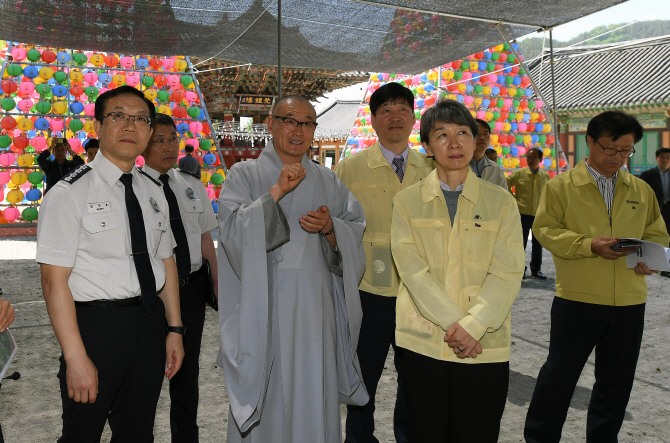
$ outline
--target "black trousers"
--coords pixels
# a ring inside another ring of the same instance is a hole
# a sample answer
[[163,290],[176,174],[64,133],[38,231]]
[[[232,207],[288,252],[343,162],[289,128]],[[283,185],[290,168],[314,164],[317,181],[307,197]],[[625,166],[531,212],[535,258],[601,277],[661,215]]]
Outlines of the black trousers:
[[505,407],[509,382],[509,362],[469,364],[437,360],[402,348],[405,376],[405,385],[409,414],[408,420],[410,441],[421,443],[497,443],[501,420]]
[[404,393],[402,355],[395,343],[395,314],[396,298],[377,295],[359,290],[363,316],[357,351],[364,383],[370,396],[370,401],[364,406],[347,405],[346,430],[345,443],[376,443],[380,441],[373,435],[375,430],[374,417],[376,390],[383,371],[390,345],[394,350],[394,364],[398,375],[396,400],[394,412],[394,431],[396,442],[401,443],[407,443],[407,406]]
[[526,419],[524,434],[527,442],[559,442],[572,396],[582,370],[591,352],[595,347],[595,379],[588,411],[586,432],[587,442],[607,443],[616,442],[631,392],[643,333],[645,304],[629,306],[608,306],[577,302],[555,297],[551,310],[551,324],[549,354],[539,374]]
[[[542,246],[533,234],[532,237],[532,247],[530,267],[531,271],[540,271],[542,263]],[[532,227],[535,217],[530,215],[520,214],[523,234],[523,240],[524,250],[525,252],[529,233],[532,233]]]
[[199,398],[199,388],[198,384],[199,372],[199,361],[206,306],[203,291],[203,282],[202,275],[199,271],[189,284],[180,288],[180,298],[181,318],[186,330],[183,340],[185,355],[180,371],[171,379],[169,389],[171,402],[170,409],[170,420],[172,439],[172,443],[185,443],[198,442],[198,435],[197,414]]
[[154,441],[153,431],[157,405],[163,380],[166,361],[166,323],[164,306],[160,298],[151,314],[143,306],[119,307],[88,307],[76,306],[77,320],[82,339],[88,356],[95,365],[98,372],[98,395],[95,403],[82,404],[68,398],[66,379],[66,364],[61,354],[59,374],[63,412],[63,431],[58,443],[79,443],[100,442],[105,423],[109,421],[112,434],[111,443],[150,443]]

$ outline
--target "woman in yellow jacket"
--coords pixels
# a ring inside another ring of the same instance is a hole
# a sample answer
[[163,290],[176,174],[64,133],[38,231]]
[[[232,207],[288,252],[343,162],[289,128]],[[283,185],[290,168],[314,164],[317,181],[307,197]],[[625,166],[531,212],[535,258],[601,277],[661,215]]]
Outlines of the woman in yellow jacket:
[[510,308],[518,293],[525,264],[519,212],[514,198],[502,188],[479,179],[469,168],[479,127],[467,109],[456,101],[444,100],[428,110],[421,119],[421,140],[426,152],[435,158],[438,167],[422,181],[398,193],[395,197],[391,233],[392,252],[401,280],[396,309],[396,340],[403,353],[408,412],[409,440],[420,442],[496,442],[507,395],[511,333]]

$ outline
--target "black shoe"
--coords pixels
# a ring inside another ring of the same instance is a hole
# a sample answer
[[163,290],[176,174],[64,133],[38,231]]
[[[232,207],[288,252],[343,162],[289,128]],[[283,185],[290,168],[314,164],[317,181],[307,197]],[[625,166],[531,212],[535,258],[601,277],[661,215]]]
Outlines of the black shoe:
[[539,271],[531,271],[531,275],[536,278],[543,279],[547,279],[547,276],[542,273],[542,272],[538,270]]
[[[665,277],[670,278],[670,272],[666,271],[661,271],[661,276]],[[1,295],[1,291],[0,293]]]
[[524,268],[524,272],[522,278],[522,279],[526,279],[526,275],[527,267]]

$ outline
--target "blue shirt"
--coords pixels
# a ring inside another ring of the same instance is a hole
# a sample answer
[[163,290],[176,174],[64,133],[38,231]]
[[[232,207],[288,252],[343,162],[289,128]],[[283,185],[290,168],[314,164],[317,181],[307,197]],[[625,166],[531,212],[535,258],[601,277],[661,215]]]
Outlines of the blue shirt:
[[383,146],[380,141],[379,144],[382,154],[389,164],[395,172],[396,168],[392,161],[396,158],[403,158],[403,173],[405,172],[407,164],[409,145],[400,155],[396,154]]

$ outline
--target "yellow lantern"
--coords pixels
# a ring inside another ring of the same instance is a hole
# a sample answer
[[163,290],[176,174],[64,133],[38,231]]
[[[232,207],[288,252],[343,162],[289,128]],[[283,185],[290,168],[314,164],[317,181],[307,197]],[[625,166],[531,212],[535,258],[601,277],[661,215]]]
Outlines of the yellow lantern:
[[[27,181],[28,177],[28,176],[25,172],[21,171],[16,171],[18,172],[14,172],[11,176],[11,180],[14,184],[18,185],[22,185]],[[22,201],[23,197],[22,199],[18,201]]]
[[112,76],[112,80],[117,86],[121,86],[125,81],[125,76],[124,76],[120,74],[116,74]]
[[550,124],[546,124],[546,122],[543,126],[543,131],[541,132],[547,132],[547,133],[552,131],[552,128]]
[[211,177],[211,173],[205,170],[202,170],[201,175],[201,182],[202,180],[203,184],[207,184],[210,181]]
[[492,91],[492,88],[489,86],[484,86],[483,89],[483,93],[486,95],[491,95]]
[[531,122],[536,122],[539,116],[539,114],[535,112],[533,112],[530,114],[531,118]]
[[54,73],[52,68],[48,67],[44,66],[46,67],[42,67],[39,71],[39,77],[45,80],[48,80],[52,78]]
[[447,80],[449,80],[453,79],[454,75],[454,71],[448,70],[444,70],[442,73],[442,77]]
[[524,114],[522,112],[518,112],[514,115],[516,116],[516,120],[520,122],[521,121],[523,120]]
[[83,75],[79,69],[77,68],[71,68],[70,71],[69,76],[70,80],[76,83],[81,82],[83,79]]
[[502,160],[503,166],[503,167],[508,168],[512,167],[511,166],[510,162],[510,158],[505,158]]
[[22,167],[29,167],[33,165],[34,161],[33,156],[30,154],[21,154],[17,159],[17,164]]
[[474,103],[476,107],[477,107],[481,106],[482,102],[483,99],[479,97],[475,97],[474,99]]
[[511,124],[507,122],[504,122],[503,125],[503,131],[507,132],[511,131]]
[[9,203],[17,204],[23,201],[24,195],[24,193],[20,190],[16,189],[11,191],[7,194],[6,199]]
[[157,91],[154,89],[148,89],[144,91],[144,93],[145,97],[149,100],[154,100],[157,96]]
[[52,109],[55,114],[61,115],[63,114],[67,111],[68,107],[67,102],[63,101],[57,101],[52,105]]
[[174,66],[177,71],[185,71],[187,67],[187,63],[185,60],[181,59],[176,59],[178,60],[175,60]]
[[477,71],[478,69],[478,62],[472,61],[469,64],[470,70],[473,71]]
[[551,155],[551,149],[549,148],[544,148],[543,151],[543,157],[545,158],[549,158]]
[[94,122],[93,120],[89,120],[85,122],[84,126],[84,130],[87,132],[95,132]]
[[523,138],[523,142],[528,145],[531,144],[532,140],[532,137],[529,135],[524,135]]
[[432,71],[427,74],[427,78],[432,81],[438,80],[437,79],[438,76],[437,72],[433,71]]
[[476,113],[474,110],[470,110],[470,112],[473,118],[477,118]]
[[186,144],[184,140],[182,139],[180,139],[179,146],[179,150],[183,150]]
[[172,111],[168,105],[160,105],[157,110],[157,112],[165,114],[169,116],[173,115],[172,114]]
[[32,129],[33,127],[33,122],[29,118],[23,117],[24,118],[20,118],[17,122],[17,128],[21,130],[22,131],[28,131]]
[[459,83],[457,86],[458,91],[462,93],[466,91],[467,87],[465,83]]
[[457,98],[455,94],[448,94],[446,98],[450,100],[457,100]]
[[502,155],[502,148],[499,144],[498,146],[495,146],[494,148],[496,151],[498,155]]
[[89,60],[94,66],[98,67],[103,65],[104,63],[104,57],[100,54],[97,54],[97,53],[90,56]]
[[493,144],[497,144],[498,142],[498,135],[496,134],[492,134],[490,137],[491,143]]
[[487,121],[489,121],[493,120],[493,112],[489,111],[487,111],[485,115]]
[[511,88],[508,88],[508,92],[509,96],[513,96],[512,97],[516,96],[517,92],[517,89],[513,87],[509,87]]

